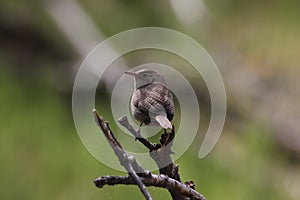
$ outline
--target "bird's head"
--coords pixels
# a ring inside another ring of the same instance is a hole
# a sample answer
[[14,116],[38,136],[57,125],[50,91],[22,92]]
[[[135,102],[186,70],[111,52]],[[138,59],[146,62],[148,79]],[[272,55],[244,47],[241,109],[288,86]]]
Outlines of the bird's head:
[[162,75],[158,72],[154,70],[144,69],[143,69],[136,72],[126,72],[124,73],[130,75],[134,76],[135,82],[135,87],[137,88],[141,87],[150,83],[157,83],[165,85],[166,83]]

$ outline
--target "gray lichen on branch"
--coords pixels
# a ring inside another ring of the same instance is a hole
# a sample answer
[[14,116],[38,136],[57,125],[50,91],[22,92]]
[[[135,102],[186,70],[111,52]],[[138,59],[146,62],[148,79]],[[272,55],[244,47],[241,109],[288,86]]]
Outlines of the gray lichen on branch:
[[134,156],[127,153],[116,138],[109,126],[109,123],[104,121],[102,117],[98,115],[97,111],[93,108],[93,113],[97,124],[101,129],[103,133],[119,160],[121,165],[125,168],[128,173],[128,176],[103,176],[94,180],[95,187],[101,188],[105,185],[115,185],[119,184],[132,185],[137,185],[144,196],[146,200],[151,200],[152,198],[149,192],[147,191],[146,186],[150,186],[166,188],[170,193],[173,200],[205,200],[205,197],[193,189],[194,184],[186,184],[192,182],[181,183],[178,167],[172,160],[171,157],[172,152],[171,149],[175,135],[175,129],[173,125],[171,132],[164,131],[160,139],[160,143],[152,143],[142,136],[128,121],[127,117],[123,117],[119,119],[119,123],[132,133],[138,141],[142,143],[149,151],[150,156],[156,163],[159,169],[160,175],[155,175],[143,168],[137,161]]

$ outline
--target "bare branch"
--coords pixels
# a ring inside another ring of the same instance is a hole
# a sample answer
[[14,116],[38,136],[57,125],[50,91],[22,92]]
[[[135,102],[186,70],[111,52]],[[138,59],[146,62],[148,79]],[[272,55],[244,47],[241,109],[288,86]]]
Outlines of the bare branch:
[[[147,186],[151,186],[165,188],[169,190],[171,189],[174,190],[174,189],[190,199],[201,200],[206,200],[206,198],[202,195],[190,187],[188,185],[175,180],[164,175],[156,175],[152,174],[151,177],[146,177],[148,178],[141,177],[140,180]],[[130,185],[134,185],[136,184],[135,180],[133,180],[131,176],[103,176],[94,180],[96,187],[101,188],[105,185],[109,185],[111,186],[121,184]]]
[[205,197],[199,193],[194,188],[194,183],[191,181],[185,183],[181,183],[178,167],[172,160],[171,157],[172,152],[171,149],[175,135],[175,129],[173,125],[171,132],[165,130],[160,139],[160,143],[152,143],[142,136],[128,121],[127,117],[123,117],[119,119],[119,123],[129,130],[136,138],[140,142],[149,149],[149,153],[151,157],[156,163],[159,169],[160,175],[153,175],[142,167],[133,156],[125,152],[121,145],[115,137],[109,126],[109,122],[104,122],[102,117],[98,115],[97,111],[94,109],[93,111],[96,121],[119,160],[121,165],[127,170],[129,176],[124,177],[122,176],[104,176],[96,179],[94,182],[97,187],[101,188],[105,185],[114,185],[118,184],[137,185],[147,200],[152,200],[150,193],[146,190],[146,186],[152,186],[165,188],[169,190],[173,200],[205,200]]
[[169,133],[165,130],[161,137],[160,142],[160,144],[155,144],[151,143],[145,138],[129,123],[128,118],[125,116],[119,119],[119,123],[123,126],[134,135],[137,139],[139,141],[143,144],[149,149],[151,158],[155,161],[159,169],[161,174],[164,174],[179,181],[180,181],[180,177],[178,173],[178,166],[173,163],[170,155],[172,154],[171,147],[173,143],[173,140],[175,136],[175,129],[173,125],[173,127],[170,133]]
[[[177,165],[173,163],[171,156],[172,153],[171,148],[175,134],[175,129],[173,125],[171,132],[167,132],[165,129],[160,139],[160,144],[152,144],[137,131],[136,130],[129,122],[126,116],[125,116],[119,119],[119,123],[122,125],[134,135],[137,139],[139,141],[147,147],[150,151],[150,155],[157,165],[159,169],[160,174],[163,174],[180,182],[181,182],[179,173],[178,172],[178,167]],[[178,200],[185,199],[185,197],[180,192],[175,189],[171,188],[168,189],[173,199]]]
[[138,163],[134,157],[126,153],[123,149],[120,144],[115,137],[109,126],[108,122],[104,122],[103,118],[98,115],[97,111],[93,108],[93,113],[97,124],[101,129],[109,143],[113,149],[121,164],[127,171],[129,174],[133,179],[135,183],[140,189],[143,194],[147,200],[152,200],[152,198],[150,194],[146,189],[145,185],[142,182],[137,175],[137,172],[140,173],[144,174],[145,177],[151,173],[143,169],[143,167]]
[[140,190],[143,194],[147,200],[152,200],[152,198],[150,194],[147,190],[141,179],[136,173],[132,167],[131,165],[128,166],[130,177],[132,177],[133,178],[135,183],[137,184],[140,189]]
[[126,116],[121,117],[119,120],[118,120],[121,125],[125,127],[128,131],[130,131],[136,139],[137,140],[143,144],[143,145],[149,149],[149,151],[152,151],[159,148],[159,147],[161,147],[156,144],[154,144],[150,142],[140,134],[140,132],[135,129],[129,122]]

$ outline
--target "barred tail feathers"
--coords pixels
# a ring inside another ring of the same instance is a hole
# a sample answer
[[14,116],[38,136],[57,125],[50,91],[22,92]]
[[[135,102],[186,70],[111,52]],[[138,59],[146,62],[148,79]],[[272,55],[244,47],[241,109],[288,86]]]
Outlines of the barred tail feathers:
[[159,123],[161,127],[165,129],[169,128],[172,129],[172,125],[171,123],[166,116],[160,115],[159,115],[155,117],[155,120]]

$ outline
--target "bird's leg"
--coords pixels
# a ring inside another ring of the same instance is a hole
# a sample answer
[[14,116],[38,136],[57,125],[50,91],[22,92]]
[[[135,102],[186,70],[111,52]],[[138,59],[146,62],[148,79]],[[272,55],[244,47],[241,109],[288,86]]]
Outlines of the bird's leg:
[[138,129],[137,130],[138,135],[136,136],[135,140],[138,140],[136,139],[141,137],[141,135],[140,130],[143,124],[143,123],[142,121]]

